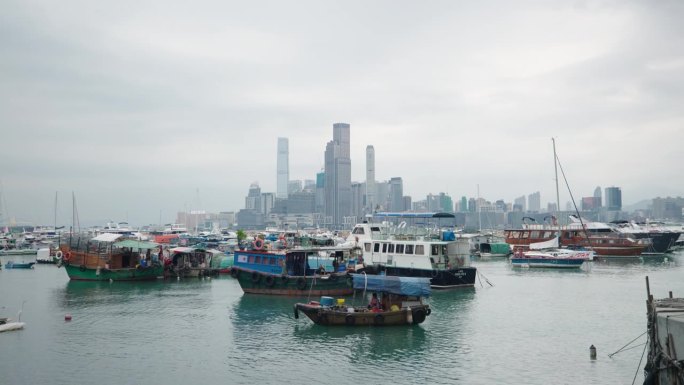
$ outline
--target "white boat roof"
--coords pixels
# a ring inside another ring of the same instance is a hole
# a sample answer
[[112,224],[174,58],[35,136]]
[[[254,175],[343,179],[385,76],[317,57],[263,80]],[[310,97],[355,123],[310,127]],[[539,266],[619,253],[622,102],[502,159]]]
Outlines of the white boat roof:
[[106,242],[113,242],[123,236],[122,234],[106,233],[104,233],[92,238],[93,241]]

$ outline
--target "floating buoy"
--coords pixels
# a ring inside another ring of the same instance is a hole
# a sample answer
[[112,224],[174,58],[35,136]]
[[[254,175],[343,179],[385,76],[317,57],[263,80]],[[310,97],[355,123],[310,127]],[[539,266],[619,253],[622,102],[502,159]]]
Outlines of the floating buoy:
[[592,344],[589,349],[590,351],[590,358],[593,360],[595,360],[597,356],[597,354],[595,346]]
[[64,317],[65,321],[71,321],[72,319],[72,315],[68,313],[64,315],[66,316]]

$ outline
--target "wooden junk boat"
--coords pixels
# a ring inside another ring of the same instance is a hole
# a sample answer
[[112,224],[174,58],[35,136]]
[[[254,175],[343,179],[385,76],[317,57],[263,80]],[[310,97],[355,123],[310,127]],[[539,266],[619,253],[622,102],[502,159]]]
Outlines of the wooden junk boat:
[[294,305],[294,317],[299,319],[299,312],[302,312],[315,323],[320,325],[375,326],[398,325],[413,325],[422,323],[432,313],[429,304],[423,303],[423,298],[430,295],[430,279],[423,277],[407,277],[378,275],[352,274],[354,289],[379,293],[383,297],[378,300],[378,307],[364,306],[345,306],[344,299],[339,299],[335,302],[332,297],[321,297],[321,302],[298,303]]

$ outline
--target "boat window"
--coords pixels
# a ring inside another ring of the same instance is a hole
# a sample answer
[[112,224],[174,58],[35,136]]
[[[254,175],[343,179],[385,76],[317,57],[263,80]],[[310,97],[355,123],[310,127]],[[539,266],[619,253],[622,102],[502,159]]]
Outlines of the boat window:
[[252,264],[255,263],[255,257],[254,255],[250,255],[249,258],[248,263]]
[[525,231],[526,232],[522,232],[522,234],[521,238],[528,238],[529,236],[529,232]]
[[388,253],[394,253],[395,245],[393,244],[389,244],[388,249]]
[[565,232],[565,238],[568,239],[572,238],[571,233],[572,232],[567,231],[569,232]]
[[256,256],[255,258],[255,262],[253,263],[257,264],[261,264],[262,263],[261,258],[260,256]]
[[530,234],[530,238],[534,238],[535,239],[539,238],[540,234],[540,232],[538,231],[532,231]]
[[378,227],[371,227],[371,232],[380,232],[380,228]]
[[396,247],[396,253],[403,253],[404,251],[404,244],[397,244]]
[[269,261],[270,265],[276,265],[277,263],[276,258],[269,258]]
[[424,255],[424,245],[416,245],[415,250],[415,254],[418,255]]
[[371,250],[371,243],[365,243],[364,246],[366,252],[370,252]]
[[393,258],[391,255],[387,257],[387,264],[391,265],[393,262]]
[[431,246],[431,255],[433,255],[434,256],[439,255],[439,245],[434,244],[432,245]]
[[407,244],[405,250],[405,254],[413,254],[414,250],[414,245],[410,244]]
[[511,231],[510,234],[510,238],[520,238],[520,232],[515,231]]
[[542,238],[544,239],[551,238],[552,236],[552,232],[550,231],[545,231],[543,234]]
[[382,252],[385,253],[387,252],[387,248],[388,244],[387,243],[383,243],[382,248]]
[[364,232],[364,228],[362,227],[358,227],[354,228],[354,229],[352,233],[355,234],[365,234]]
[[380,248],[380,244],[378,243],[374,243],[373,251],[375,252],[379,252]]

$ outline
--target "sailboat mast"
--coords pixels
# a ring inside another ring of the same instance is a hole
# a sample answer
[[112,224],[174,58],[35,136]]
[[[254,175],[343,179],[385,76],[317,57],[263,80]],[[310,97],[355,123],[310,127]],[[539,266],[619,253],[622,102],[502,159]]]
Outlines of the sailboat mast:
[[54,229],[56,232],[57,228],[57,211],[58,197],[58,193],[57,190],[55,194],[54,211]]
[[558,168],[555,143],[555,140],[552,136],[553,151],[554,161],[555,180],[556,194],[556,220],[558,228],[558,240],[560,246],[560,237],[561,233],[560,228],[560,223],[559,219],[560,215],[560,206],[558,178]]
[[479,228],[479,232],[482,232],[481,220],[481,216],[480,197],[479,184],[477,184],[477,200],[478,218]]

